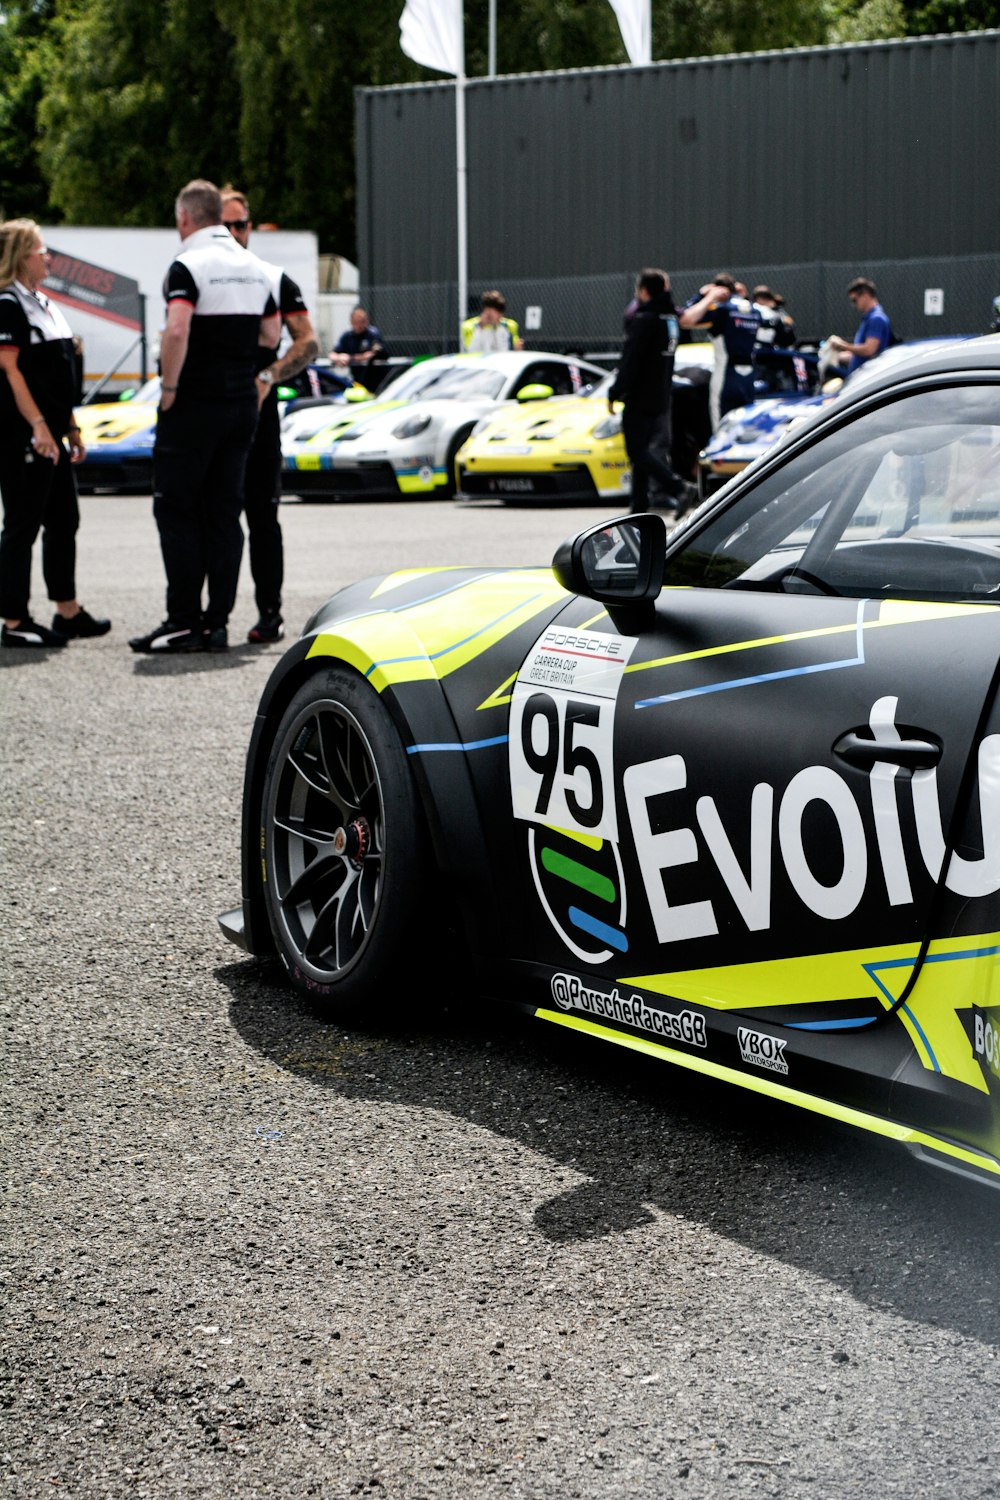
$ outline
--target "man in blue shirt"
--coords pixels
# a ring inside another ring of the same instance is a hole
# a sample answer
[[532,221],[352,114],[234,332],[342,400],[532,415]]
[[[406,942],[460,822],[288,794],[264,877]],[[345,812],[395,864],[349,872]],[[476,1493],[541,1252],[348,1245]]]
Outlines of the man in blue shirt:
[[862,316],[853,343],[833,334],[826,341],[820,360],[821,377],[831,374],[849,375],[862,364],[879,354],[894,341],[889,317],[878,300],[875,284],[866,277],[857,277],[848,286],[848,297]]
[[330,356],[332,365],[349,368],[353,379],[375,393],[385,373],[385,366],[378,363],[388,358],[388,350],[379,329],[369,322],[367,311],[358,305],[352,312],[350,318],[351,328],[341,334]]

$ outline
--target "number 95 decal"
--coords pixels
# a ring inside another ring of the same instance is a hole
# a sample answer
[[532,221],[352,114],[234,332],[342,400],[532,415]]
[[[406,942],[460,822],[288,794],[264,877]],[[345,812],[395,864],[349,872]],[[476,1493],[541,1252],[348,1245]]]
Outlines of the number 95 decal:
[[[524,664],[512,696],[509,741],[509,760],[514,817],[522,820],[585,835],[618,841],[614,781],[613,730],[616,700],[624,668],[634,641],[591,633],[561,634],[549,629]],[[552,682],[555,676],[565,691],[544,689],[541,684]]]

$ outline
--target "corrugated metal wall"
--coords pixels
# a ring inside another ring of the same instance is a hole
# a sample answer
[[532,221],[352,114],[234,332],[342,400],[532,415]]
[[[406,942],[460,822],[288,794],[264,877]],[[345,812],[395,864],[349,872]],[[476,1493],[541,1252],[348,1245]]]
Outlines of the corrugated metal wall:
[[[941,318],[910,333],[968,331],[986,324],[992,281],[1000,277],[1000,30],[965,35],[581,71],[470,80],[466,88],[469,290],[530,282],[554,305],[554,289],[568,278],[625,278],[646,263],[692,268],[698,276],[726,267],[748,279],[769,268],[805,268],[830,263],[873,274],[873,265],[922,261],[934,287],[967,256],[986,261],[967,288],[972,328],[944,328]],[[455,91],[450,83],[357,91],[360,272],[369,301],[383,288],[397,309],[407,287],[412,288],[414,325],[455,327],[454,310],[441,310],[442,290],[456,280]],[[809,277],[796,307],[801,328],[823,317],[831,294],[820,278]],[[848,324],[841,280],[836,289],[837,324]],[[614,290],[615,332],[620,332],[620,291]]]

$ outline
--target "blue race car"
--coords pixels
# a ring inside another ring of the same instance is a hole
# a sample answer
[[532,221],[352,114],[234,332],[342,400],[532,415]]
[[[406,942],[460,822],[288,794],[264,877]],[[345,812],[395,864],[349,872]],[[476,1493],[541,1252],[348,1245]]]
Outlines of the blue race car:
[[733,476],[742,472],[756,459],[768,452],[791,430],[834,399],[849,382],[852,391],[859,380],[867,380],[874,372],[879,375],[891,370],[894,364],[924,350],[947,347],[957,340],[948,338],[907,342],[892,346],[874,359],[861,366],[846,381],[838,377],[826,382],[821,390],[816,388],[816,353],[810,356],[811,381],[799,388],[766,394],[744,406],[733,409],[724,415],[718,427],[699,455],[697,477],[699,495],[703,500]]
[[835,391],[764,397],[730,411],[723,416],[718,427],[698,457],[697,479],[700,499],[709,496],[729,478],[741,472],[754,460],[770,450],[791,427],[835,398]]

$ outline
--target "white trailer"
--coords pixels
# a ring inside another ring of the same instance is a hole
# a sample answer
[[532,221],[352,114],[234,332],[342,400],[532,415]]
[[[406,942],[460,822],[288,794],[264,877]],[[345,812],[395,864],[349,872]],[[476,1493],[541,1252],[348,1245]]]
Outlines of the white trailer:
[[[182,243],[175,229],[157,229],[51,226],[43,229],[47,246],[54,254],[54,268],[63,272],[49,288],[59,301],[75,335],[82,340],[85,395],[115,394],[140,382],[144,374],[154,373],[165,309],[162,287],[165,272]],[[280,265],[299,285],[315,322],[318,308],[318,260],[316,235],[308,231],[254,230],[249,247],[263,259]],[[110,279],[97,274],[103,271],[114,277],[117,290],[126,294],[128,281],[137,288],[130,313],[127,299],[109,297]]]

